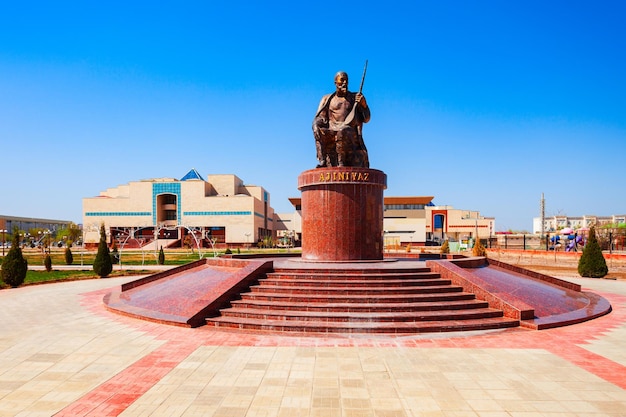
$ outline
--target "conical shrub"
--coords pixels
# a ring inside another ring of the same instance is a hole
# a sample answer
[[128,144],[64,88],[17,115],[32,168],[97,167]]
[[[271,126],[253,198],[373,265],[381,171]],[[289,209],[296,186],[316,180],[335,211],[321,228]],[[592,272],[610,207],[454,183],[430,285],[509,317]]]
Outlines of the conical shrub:
[[487,255],[486,250],[481,241],[478,237],[472,249],[472,252],[473,256],[477,256],[484,257]]
[[46,271],[49,272],[52,270],[52,260],[50,254],[46,254],[45,258],[44,259],[44,266]]
[[73,263],[73,255],[70,248],[68,246],[65,250],[64,257],[65,255],[65,261],[66,265],[72,265]]
[[441,246],[440,251],[441,254],[446,254],[450,253],[449,241],[447,240],[445,240]]
[[159,251],[158,258],[158,264],[160,265],[164,265],[165,263],[165,255],[162,246],[161,246]]
[[93,269],[96,274],[101,277],[107,277],[112,271],[113,266],[112,265],[109,248],[106,242],[106,233],[105,228],[103,223],[100,229],[100,238],[97,253],[93,265]]
[[3,282],[12,287],[19,287],[25,280],[28,268],[27,260],[24,258],[19,243],[19,229],[14,228],[11,248],[3,260],[0,275]]
[[589,231],[589,237],[588,241],[585,245],[581,256],[578,263],[578,272],[581,277],[602,278],[608,274],[608,268],[600,246],[597,240],[594,227],[592,226]]

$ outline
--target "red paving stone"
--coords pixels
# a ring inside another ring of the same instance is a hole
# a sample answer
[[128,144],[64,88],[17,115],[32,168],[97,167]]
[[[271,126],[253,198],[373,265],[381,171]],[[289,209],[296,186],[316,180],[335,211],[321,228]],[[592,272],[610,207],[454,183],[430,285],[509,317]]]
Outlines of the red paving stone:
[[610,301],[613,307],[612,313],[584,323],[554,329],[537,331],[518,328],[492,332],[475,332],[464,334],[400,337],[387,336],[359,337],[290,336],[217,330],[207,326],[195,329],[189,329],[138,320],[112,313],[106,310],[101,299],[109,290],[103,290],[84,294],[81,304],[93,312],[121,322],[165,342],[164,344],[59,412],[55,416],[117,416],[158,382],[200,346],[255,346],[346,347],[410,348],[501,349],[543,349],[621,388],[626,390],[626,367],[585,349],[584,346],[626,322],[626,296],[598,293]]
[[185,341],[171,340],[124,370],[77,401],[56,414],[56,416],[117,416],[142,395],[158,382],[183,360],[197,348],[202,345],[201,341],[193,342],[192,337]]

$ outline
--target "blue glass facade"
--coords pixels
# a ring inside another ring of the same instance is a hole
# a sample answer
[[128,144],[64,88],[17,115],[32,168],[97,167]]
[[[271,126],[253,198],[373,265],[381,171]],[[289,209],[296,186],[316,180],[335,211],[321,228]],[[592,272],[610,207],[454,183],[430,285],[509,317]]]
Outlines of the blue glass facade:
[[241,215],[248,216],[252,214],[250,211],[191,211],[187,212],[183,212],[185,216],[222,216]]
[[152,190],[152,210],[153,224],[157,224],[157,196],[163,194],[171,194],[176,195],[177,207],[177,218],[179,222],[181,218],[181,183],[153,183]]
[[150,216],[153,214],[150,212],[87,212],[86,211],[85,216],[90,217],[100,216],[107,217],[111,217],[118,216],[116,217],[125,216]]

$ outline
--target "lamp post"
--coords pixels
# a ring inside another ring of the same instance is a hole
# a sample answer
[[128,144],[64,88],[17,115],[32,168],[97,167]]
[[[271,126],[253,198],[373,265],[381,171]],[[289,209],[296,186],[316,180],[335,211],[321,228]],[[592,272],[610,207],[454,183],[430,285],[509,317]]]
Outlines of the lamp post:
[[249,233],[248,231],[246,234],[245,232],[246,240],[246,245],[249,251],[250,247],[250,243],[249,238],[251,235],[250,231]]
[[475,220],[475,233],[474,246],[475,244],[475,243],[478,239],[478,217],[476,217]]
[[31,237],[29,233],[27,233],[21,234],[20,232],[18,243],[20,248],[25,248],[31,244]]
[[118,260],[121,271],[123,269],[122,262],[122,254],[124,243],[125,243],[127,239],[125,241],[121,232],[117,232],[115,238],[118,243],[119,251],[118,256]]
[[[473,239],[473,245],[475,245],[475,243],[478,238],[478,212],[476,212],[476,217],[471,217],[471,211],[468,211],[467,216],[464,217],[464,219],[470,220],[474,220],[475,222],[474,234]],[[468,244],[469,246],[469,242],[468,240]]]
[[[44,230],[44,236],[47,235],[48,249],[48,254],[51,254],[51,247],[52,243],[51,238],[51,234],[50,230],[46,230],[45,232]],[[45,238],[44,240],[46,240]]]

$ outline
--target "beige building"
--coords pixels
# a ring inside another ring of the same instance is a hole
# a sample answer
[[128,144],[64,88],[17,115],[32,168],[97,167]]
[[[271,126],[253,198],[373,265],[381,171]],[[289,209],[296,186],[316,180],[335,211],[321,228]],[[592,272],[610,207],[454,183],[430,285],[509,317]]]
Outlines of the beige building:
[[[478,211],[456,209],[450,206],[435,206],[432,202],[433,196],[411,196],[407,197],[384,197],[384,216],[383,225],[385,248],[405,246],[410,244],[419,246],[428,245],[438,245],[445,240],[457,241],[460,246],[467,244],[470,238],[475,239],[477,235],[480,239],[487,240],[495,234],[495,218],[482,216]],[[302,238],[301,217],[301,198],[289,198],[296,212],[277,215],[277,221],[276,230],[279,237],[294,237],[295,242]]]
[[[100,225],[104,224],[109,244],[115,241],[125,247],[141,247],[148,249],[189,244],[195,247],[225,246],[232,247],[252,245],[270,236],[279,246],[300,246],[302,234],[301,198],[289,198],[295,210],[290,213],[275,213],[271,206],[269,193],[260,186],[247,185],[235,175],[208,175],[205,181],[196,170],[192,170],[180,180],[172,178],[159,178],[135,181],[102,191],[97,197],[83,198],[83,227],[85,246],[95,247],[99,240]],[[476,211],[456,209],[450,206],[434,206],[432,196],[384,197],[384,240],[386,248],[414,245],[438,245],[447,239],[462,246],[477,236],[485,240],[495,234],[495,219],[482,216]]]
[[179,180],[172,178],[161,178],[135,181],[102,191],[97,197],[83,198],[83,227],[85,244],[90,247],[98,244],[100,224],[104,224],[109,244],[114,240],[127,246],[143,247],[178,246],[186,242],[203,247],[215,246],[242,246],[252,244],[267,237],[274,237],[274,211],[270,205],[270,194],[260,186],[247,185],[235,175],[208,175],[205,181],[196,170],[192,169],[189,173]]
[[433,206],[426,207],[426,219],[427,217],[426,232],[429,240],[440,243],[444,240],[457,241],[462,249],[467,244],[470,239],[475,240],[477,237],[482,240],[491,240],[495,235],[495,217],[490,217],[482,216],[479,211],[456,209],[450,206]]

